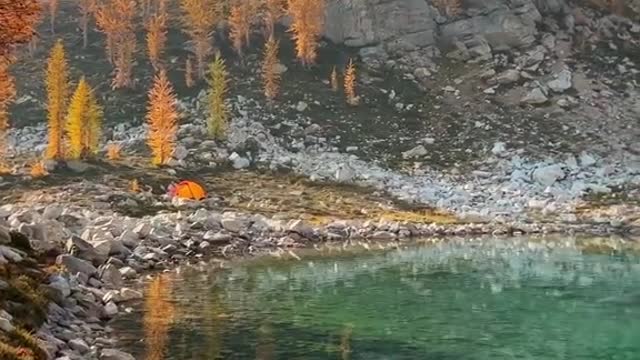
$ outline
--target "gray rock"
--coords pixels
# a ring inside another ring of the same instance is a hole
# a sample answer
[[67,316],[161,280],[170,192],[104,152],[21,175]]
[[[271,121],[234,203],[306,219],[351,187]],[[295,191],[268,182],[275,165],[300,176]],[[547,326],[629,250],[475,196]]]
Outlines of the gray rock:
[[503,72],[496,77],[496,82],[500,84],[510,84],[516,82],[520,79],[520,74],[518,70],[512,69],[510,69]]
[[100,269],[100,280],[108,287],[113,289],[117,289],[123,287],[123,280],[122,275],[119,270],[115,266],[111,264],[107,264]]
[[71,287],[68,280],[66,278],[59,275],[53,276],[49,285],[50,288],[55,289],[59,296],[57,297],[61,300],[65,299],[71,295]]
[[56,260],[57,264],[65,266],[65,267],[71,274],[75,274],[79,273],[91,276],[97,273],[97,269],[89,262],[85,260],[77,258],[71,255],[60,255]]
[[230,241],[231,241],[232,237],[230,234],[224,234],[226,233],[211,231],[212,230],[208,231],[203,235],[203,239],[212,243],[226,243]]
[[9,231],[10,230],[2,226],[0,226],[0,245],[7,244],[11,243],[11,236]]
[[539,88],[534,88],[524,96],[521,100],[522,103],[532,104],[536,105],[537,104],[542,104],[547,103],[548,99],[544,92]]
[[557,164],[540,167],[534,170],[532,176],[535,181],[544,186],[548,186],[553,185],[557,181],[561,179],[565,176],[565,173],[561,166]]
[[596,164],[596,159],[588,153],[584,152],[582,152],[580,156],[580,165],[584,168],[592,166]]
[[133,232],[138,235],[139,238],[144,238],[148,237],[152,229],[151,225],[147,222],[141,222],[133,228]]
[[71,170],[74,172],[78,173],[82,173],[86,171],[90,168],[90,165],[84,162],[77,160],[71,160],[66,162],[66,166]]
[[427,155],[428,151],[423,145],[419,145],[409,150],[402,153],[403,160],[404,159],[409,159],[419,157],[426,155]]
[[348,182],[352,181],[355,177],[355,173],[354,171],[349,165],[345,164],[340,164],[339,168],[336,170],[335,179],[336,181],[341,182]]
[[58,204],[50,204],[44,209],[43,214],[43,218],[46,219],[52,220],[56,219],[62,215],[63,209],[62,207],[57,205]]
[[120,296],[122,300],[126,302],[127,301],[138,300],[143,298],[143,293],[129,288],[122,288],[120,292]]
[[375,232],[368,237],[375,240],[391,240],[396,238],[396,234],[386,231],[377,231]]
[[177,145],[174,150],[173,155],[174,158],[179,161],[186,159],[186,158],[188,155],[188,151],[185,147],[181,145]]
[[245,227],[243,222],[239,219],[231,217],[224,217],[221,221],[221,223],[224,229],[231,232],[238,233],[242,231]]
[[90,348],[89,348],[88,344],[83,340],[78,338],[72,340],[68,342],[69,347],[74,350],[78,351],[80,354],[84,354],[88,352]]
[[9,247],[0,245],[0,256],[4,257],[6,259],[11,262],[18,263],[22,261],[23,260],[23,256],[21,255],[19,250]]
[[312,234],[314,230],[313,229],[312,227],[303,220],[297,219],[299,220],[292,220],[287,226],[287,230],[291,232],[294,232],[306,237]]
[[78,236],[72,235],[67,242],[66,247],[67,252],[79,258],[90,262],[95,265],[99,265],[105,262],[108,254],[99,254],[93,246],[89,243]]
[[100,356],[100,360],[137,360],[130,354],[119,350],[113,349],[103,349]]
[[103,308],[104,314],[106,317],[111,318],[118,314],[119,310],[118,311],[118,307],[113,301],[109,301]]
[[551,90],[557,93],[561,93],[564,92],[572,87],[572,75],[571,71],[567,69],[563,69],[563,70],[559,72],[556,76],[556,78],[548,82],[547,85]]
[[0,330],[5,331],[3,332],[9,333],[13,331],[14,329],[14,327],[10,320],[2,317],[0,317]]
[[136,270],[130,267],[124,267],[120,269],[119,270],[121,274],[124,279],[133,279],[138,276]]

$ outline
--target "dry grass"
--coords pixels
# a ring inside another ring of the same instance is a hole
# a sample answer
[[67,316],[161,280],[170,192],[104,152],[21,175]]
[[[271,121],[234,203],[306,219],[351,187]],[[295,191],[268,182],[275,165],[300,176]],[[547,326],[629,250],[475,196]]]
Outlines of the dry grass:
[[28,349],[29,353],[33,354],[32,358],[35,360],[47,360],[49,357],[45,350],[40,346],[40,342],[34,337],[32,333],[23,329],[17,328],[9,334],[8,333],[9,341],[13,344],[19,349]]
[[48,173],[44,165],[43,161],[39,160],[37,160],[32,163],[30,171],[30,176],[33,178],[40,178],[44,177],[48,175]]
[[107,159],[110,161],[116,161],[121,160],[122,156],[121,154],[122,146],[119,144],[111,143],[107,145]]
[[26,353],[25,349],[19,349],[4,343],[4,342],[0,341],[0,359],[5,360],[32,360],[33,358],[30,354]]
[[134,179],[130,181],[129,186],[129,191],[135,193],[137,193],[141,191],[140,185],[138,180],[136,179]]

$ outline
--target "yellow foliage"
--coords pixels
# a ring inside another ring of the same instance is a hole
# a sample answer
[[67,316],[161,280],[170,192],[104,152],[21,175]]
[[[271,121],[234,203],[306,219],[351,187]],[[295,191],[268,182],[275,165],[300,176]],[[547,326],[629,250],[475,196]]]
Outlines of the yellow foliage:
[[228,82],[228,74],[225,63],[220,54],[216,53],[215,59],[211,64],[209,70],[210,79],[208,79],[210,87],[209,94],[209,107],[208,130],[210,135],[217,139],[223,139],[225,135],[228,119],[228,111],[226,107],[225,100]]
[[102,111],[95,98],[90,87],[83,76],[76,89],[70,104],[67,119],[66,127],[69,145],[68,153],[68,157],[72,159],[86,158],[91,155],[97,153],[101,133]]
[[271,36],[265,46],[264,53],[264,57],[262,67],[262,72],[264,88],[264,94],[269,101],[273,101],[279,92],[280,84],[280,74],[278,71],[277,67],[279,63],[278,58],[279,41],[276,40]]
[[330,81],[331,87],[334,92],[337,92],[339,89],[339,84],[338,75],[335,65],[332,69],[332,71],[330,77]]
[[288,0],[288,11],[292,20],[289,31],[293,33],[293,38],[296,45],[296,57],[306,66],[316,63],[318,39],[323,30],[324,24],[324,9],[325,7],[324,0]]
[[191,39],[192,44],[196,59],[197,73],[197,78],[200,79],[204,77],[205,73],[206,60],[212,51],[212,34],[220,16],[219,5],[213,0],[181,0],[180,4],[183,12],[182,20],[185,28],[185,31]]
[[36,160],[32,163],[30,171],[30,176],[33,178],[40,178],[48,175],[48,173],[45,167],[43,162],[39,160]]
[[167,42],[166,19],[164,14],[156,14],[150,18],[147,24],[147,32],[146,36],[148,55],[153,67],[157,72],[161,67],[161,58],[164,51],[166,40]]
[[136,40],[134,19],[136,14],[136,2],[131,0],[109,0],[99,6],[96,13],[96,21],[99,28],[107,37],[106,47],[109,60],[115,65],[115,76],[111,86],[114,88],[131,87],[132,83],[133,55],[136,48]]
[[231,8],[228,20],[230,29],[229,36],[235,50],[241,58],[243,54],[243,47],[249,45],[251,20],[251,8],[249,0],[236,0]]
[[145,294],[144,326],[146,343],[146,353],[145,360],[163,360],[165,355],[169,330],[176,316],[176,312],[173,303],[169,300],[172,289],[171,278],[161,274],[148,284]]
[[16,92],[13,80],[8,71],[8,64],[0,60],[0,167],[6,167],[5,161],[6,147],[6,133],[9,127],[8,107],[11,101],[15,98]]
[[194,87],[195,83],[193,76],[193,67],[192,62],[190,57],[186,59],[185,70],[185,83],[188,88]]
[[149,92],[149,101],[147,117],[147,121],[149,125],[149,131],[147,137],[147,142],[152,151],[153,155],[152,164],[159,165],[167,164],[171,158],[175,145],[175,139],[178,126],[177,122],[179,116],[176,107],[176,98],[173,92],[173,89],[165,73],[162,69],[155,78],[154,84],[152,88]]
[[68,76],[68,66],[65,57],[64,49],[62,41],[58,40],[52,49],[47,68],[46,84],[48,97],[47,109],[48,115],[48,144],[46,154],[46,158],[59,160],[64,159],[65,155],[64,142],[64,117],[68,100],[69,89]]
[[356,94],[355,88],[356,78],[356,69],[353,63],[352,59],[350,59],[349,63],[345,72],[344,81],[344,87],[347,103],[351,105],[357,105],[358,101]]
[[112,161],[116,161],[121,159],[122,158],[121,153],[122,148],[120,144],[112,143],[111,143],[107,145],[107,156],[108,160]]

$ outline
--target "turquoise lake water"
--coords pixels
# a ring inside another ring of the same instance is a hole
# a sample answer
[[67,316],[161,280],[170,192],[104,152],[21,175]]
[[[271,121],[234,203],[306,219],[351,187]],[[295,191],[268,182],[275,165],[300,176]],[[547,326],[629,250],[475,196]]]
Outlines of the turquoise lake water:
[[145,328],[143,318],[156,310],[143,304],[113,325],[122,337],[122,346],[141,359],[390,359],[478,360],[499,359],[640,359],[640,257],[622,254],[585,255],[571,246],[553,246],[522,240],[485,239],[476,241],[454,241],[431,246],[419,246],[382,253],[369,252],[355,256],[326,256],[296,261],[261,261],[234,265],[226,269],[207,272],[184,273],[171,279],[160,301],[176,313],[158,332]]

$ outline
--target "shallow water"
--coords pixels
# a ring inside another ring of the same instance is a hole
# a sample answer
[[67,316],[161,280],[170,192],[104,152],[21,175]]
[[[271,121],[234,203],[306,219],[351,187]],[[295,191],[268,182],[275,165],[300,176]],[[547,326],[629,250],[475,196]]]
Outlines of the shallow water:
[[141,359],[488,359],[639,359],[640,352],[640,258],[629,255],[584,255],[568,241],[563,245],[515,240],[485,240],[452,242],[356,256],[327,256],[297,261],[260,261],[235,265],[223,270],[187,273],[155,280],[149,286],[145,303],[113,325],[124,340],[122,345]]

